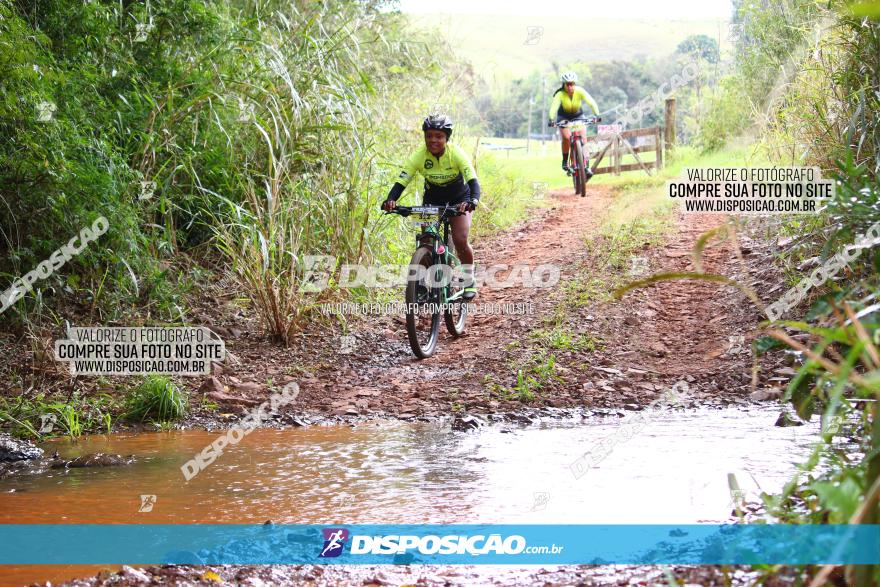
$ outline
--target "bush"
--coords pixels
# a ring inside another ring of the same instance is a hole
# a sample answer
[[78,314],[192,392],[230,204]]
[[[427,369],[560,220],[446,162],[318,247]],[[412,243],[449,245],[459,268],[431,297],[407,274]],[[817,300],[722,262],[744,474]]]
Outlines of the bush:
[[185,412],[187,403],[185,394],[176,387],[168,377],[158,376],[150,376],[136,388],[126,401],[126,407],[125,418],[142,422],[151,419],[161,422],[172,421],[180,418]]
[[703,107],[706,111],[696,137],[696,145],[704,151],[709,151],[720,149],[732,138],[742,133],[751,123],[751,104],[739,76],[728,76],[721,79],[717,88],[705,98]]

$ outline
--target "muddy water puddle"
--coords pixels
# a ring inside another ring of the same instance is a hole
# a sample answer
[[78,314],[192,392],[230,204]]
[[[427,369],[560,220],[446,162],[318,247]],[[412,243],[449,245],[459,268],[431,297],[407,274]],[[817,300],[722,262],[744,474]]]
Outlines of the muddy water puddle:
[[[727,474],[733,473],[747,498],[781,489],[818,439],[818,418],[803,427],[775,428],[778,407],[656,412],[636,435],[621,434],[631,415],[584,419],[549,420],[526,427],[504,425],[457,433],[442,424],[408,424],[395,421],[342,426],[253,431],[187,482],[180,467],[217,438],[219,432],[189,431],[84,437],[75,443],[60,439],[42,445],[49,455],[56,449],[65,458],[97,452],[137,456],[134,465],[54,470],[42,475],[26,475],[0,480],[0,523],[259,523],[360,524],[379,523],[536,523],[548,524],[724,522],[733,509]],[[6,568],[0,571],[8,585],[73,575],[60,568],[41,575],[37,568]],[[576,479],[573,462],[607,437],[616,438],[607,456]]]

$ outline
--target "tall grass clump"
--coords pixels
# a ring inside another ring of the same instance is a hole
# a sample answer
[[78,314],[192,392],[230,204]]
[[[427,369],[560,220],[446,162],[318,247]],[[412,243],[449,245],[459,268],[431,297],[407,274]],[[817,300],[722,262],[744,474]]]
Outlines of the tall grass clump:
[[[174,269],[202,262],[236,276],[270,334],[286,341],[293,323],[314,303],[297,293],[304,255],[330,254],[337,262],[366,261],[384,253],[384,243],[398,235],[376,220],[378,205],[405,150],[421,117],[435,103],[462,103],[473,74],[457,61],[446,44],[413,27],[403,15],[385,9],[386,2],[337,0],[325,2],[155,0],[146,4],[0,1],[0,135],[11,139],[0,143],[0,286],[4,289],[102,213],[111,221],[109,232],[0,318],[25,323],[40,300],[63,297],[101,322],[137,315],[150,319],[186,321],[186,308],[181,297],[185,275]],[[52,121],[40,121],[37,107],[46,102],[54,106]]]
[[161,422],[166,422],[176,420],[183,416],[186,410],[186,395],[166,376],[150,376],[137,386],[126,399],[126,406],[125,417],[139,422],[143,422],[149,419]]

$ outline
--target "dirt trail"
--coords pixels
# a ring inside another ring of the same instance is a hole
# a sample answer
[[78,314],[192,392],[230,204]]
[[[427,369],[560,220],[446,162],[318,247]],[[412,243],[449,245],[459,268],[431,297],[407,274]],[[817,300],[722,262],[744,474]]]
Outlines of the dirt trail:
[[[293,349],[267,349],[264,342],[246,337],[228,342],[226,347],[238,354],[246,380],[218,376],[235,393],[248,393],[248,381],[278,380],[281,369],[302,360],[313,365],[280,380],[296,379],[302,388],[296,411],[328,416],[356,416],[393,415],[404,419],[450,413],[454,410],[512,412],[527,406],[633,408],[647,404],[680,379],[687,380],[702,403],[741,402],[750,391],[749,334],[760,317],[736,289],[714,283],[691,281],[662,282],[628,294],[623,300],[589,304],[565,310],[572,336],[586,335],[599,341],[597,349],[546,351],[554,356],[556,378],[541,387],[533,401],[525,403],[492,392],[487,376],[497,385],[514,386],[517,369],[536,349],[532,333],[541,328],[560,300],[560,287],[584,273],[606,282],[611,276],[591,273],[592,254],[585,245],[585,237],[596,234],[615,195],[608,186],[592,186],[586,198],[575,197],[571,190],[557,190],[548,196],[552,207],[534,212],[529,220],[494,238],[476,244],[477,263],[486,267],[496,264],[555,264],[562,272],[556,291],[518,286],[501,289],[483,286],[476,301],[483,304],[532,302],[533,314],[469,314],[466,335],[454,340],[441,324],[441,338],[434,357],[418,361],[409,350],[403,316],[373,316],[351,322],[354,346],[343,354],[340,334],[327,333],[305,336]],[[700,234],[724,221],[720,216],[681,215],[663,246],[636,252],[648,259],[651,272],[693,270],[690,254]],[[729,244],[710,244],[704,254],[704,270],[728,275],[742,269]],[[250,397],[258,399],[269,391],[264,388]]]
[[[359,345],[375,349],[367,355],[337,355],[338,369],[319,378],[303,380],[301,387],[307,401],[337,414],[381,410],[406,416],[447,410],[452,402],[469,407],[499,407],[499,403],[489,399],[482,380],[485,373],[503,368],[503,348],[513,340],[524,337],[553,306],[546,289],[527,289],[519,285],[507,288],[481,287],[476,305],[531,302],[533,314],[506,314],[474,313],[469,315],[465,334],[457,340],[450,336],[441,324],[441,336],[436,353],[427,360],[417,360],[409,349],[403,317],[385,317],[374,321],[366,320],[354,328]],[[590,198],[577,198],[564,190],[551,193],[552,208],[536,211],[530,220],[499,236],[476,245],[477,263],[486,267],[498,264],[527,264],[533,268],[541,264],[553,264],[561,268],[561,281],[572,277],[572,254],[583,250],[583,235],[596,225],[611,196],[608,189],[593,189]],[[503,279],[506,273],[500,271],[497,275]]]

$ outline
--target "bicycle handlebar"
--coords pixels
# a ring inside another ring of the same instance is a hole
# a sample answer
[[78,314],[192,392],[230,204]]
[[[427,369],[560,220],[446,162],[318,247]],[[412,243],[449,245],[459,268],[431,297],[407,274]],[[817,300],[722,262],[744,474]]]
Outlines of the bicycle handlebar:
[[602,117],[592,116],[590,117],[580,117],[573,119],[567,120],[563,120],[555,122],[555,126],[564,127],[576,122],[596,123],[602,121]]
[[457,206],[445,205],[447,206],[414,206],[410,207],[404,206],[395,206],[395,208],[389,211],[385,211],[386,214],[397,214],[405,217],[415,213],[418,214],[435,214],[440,218],[463,215],[464,213],[458,211]]

